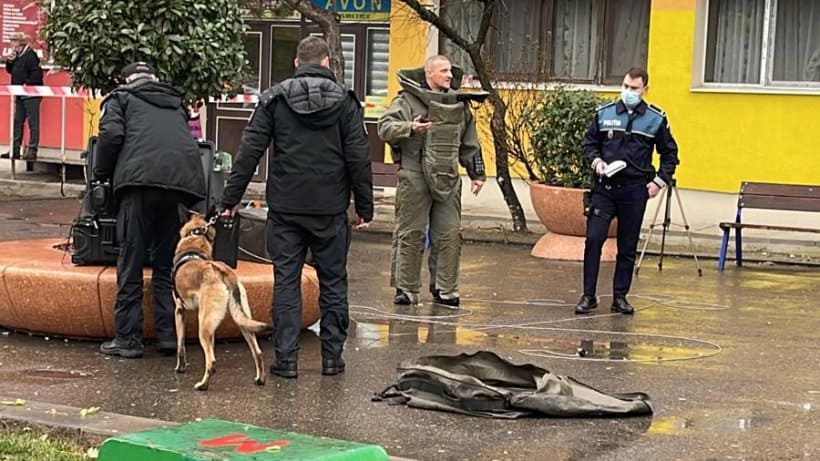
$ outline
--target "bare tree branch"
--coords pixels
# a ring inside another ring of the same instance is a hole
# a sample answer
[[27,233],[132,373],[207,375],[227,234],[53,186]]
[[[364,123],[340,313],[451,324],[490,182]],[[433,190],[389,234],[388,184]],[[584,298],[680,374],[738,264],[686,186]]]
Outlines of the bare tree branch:
[[345,84],[344,65],[344,59],[341,41],[341,17],[334,11],[325,10],[317,6],[308,0],[283,0],[285,4],[294,9],[310,20],[319,25],[323,32],[324,39],[327,41],[331,51],[331,68],[338,82],[342,84]]
[[424,6],[416,0],[400,0],[414,10],[420,18],[437,28],[444,35],[462,49],[467,50],[474,44],[469,42],[463,37],[451,26],[443,20],[440,16]]
[[511,215],[514,231],[519,232],[527,231],[526,217],[511,181],[508,152],[511,151],[506,123],[507,113],[507,107],[503,99],[493,85],[493,77],[490,70],[492,65],[482,56],[482,50],[487,38],[497,6],[497,0],[473,0],[482,2],[482,17],[475,40],[471,43],[451,25],[439,15],[420,4],[418,0],[399,0],[414,11],[421,19],[437,28],[444,36],[468,54],[482,88],[490,94],[489,100],[493,108],[490,125],[493,136],[493,144],[495,152],[496,181],[500,188]]

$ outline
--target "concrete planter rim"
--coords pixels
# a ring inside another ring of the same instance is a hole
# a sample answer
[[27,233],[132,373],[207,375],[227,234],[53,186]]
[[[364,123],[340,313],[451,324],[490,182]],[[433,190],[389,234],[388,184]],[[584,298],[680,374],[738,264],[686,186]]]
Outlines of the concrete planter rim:
[[[588,189],[550,185],[539,181],[530,184],[530,194],[533,207],[541,223],[552,233],[582,237],[586,235],[586,218],[583,213],[583,192]],[[611,238],[617,234],[617,227],[616,220],[612,221],[608,234]]]

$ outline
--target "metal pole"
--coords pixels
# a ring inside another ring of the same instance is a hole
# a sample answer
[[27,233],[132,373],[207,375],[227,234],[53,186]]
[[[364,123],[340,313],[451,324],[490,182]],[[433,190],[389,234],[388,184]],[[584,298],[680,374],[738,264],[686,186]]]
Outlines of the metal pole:
[[666,233],[671,222],[670,214],[671,208],[671,198],[672,190],[675,186],[674,179],[669,185],[666,192],[665,214],[662,226],[662,238],[661,243],[660,256],[658,265],[659,271],[662,271],[663,259],[664,258],[665,244]]
[[61,195],[65,198],[64,187],[66,180],[66,160],[65,137],[66,101],[65,95],[62,95],[61,98]]
[[696,265],[697,271],[699,276],[702,276],[702,269],[700,265],[696,254],[691,236],[690,228],[687,221],[682,203],[677,189],[675,189],[675,194],[679,207],[684,225],[685,232],[689,242],[690,250],[694,259]]
[[635,268],[635,274],[638,275],[645,253],[654,230],[657,224],[657,218],[660,209],[663,204],[664,196],[661,196],[658,203],[656,208],[650,225],[649,226],[649,231],[643,245],[639,259]]
[[9,147],[11,167],[11,175],[12,179],[16,179],[16,163],[14,159],[14,148],[13,144],[14,130],[15,99],[14,94],[9,93],[10,101],[10,105],[9,103],[10,111],[10,120],[9,143]]

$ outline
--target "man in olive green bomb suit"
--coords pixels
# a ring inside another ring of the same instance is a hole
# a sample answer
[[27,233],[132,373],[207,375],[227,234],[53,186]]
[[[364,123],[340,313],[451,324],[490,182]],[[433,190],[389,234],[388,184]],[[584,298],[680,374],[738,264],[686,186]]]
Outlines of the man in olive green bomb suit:
[[454,307],[459,305],[458,281],[461,244],[461,180],[458,168],[459,164],[465,168],[471,180],[471,192],[476,196],[482,188],[486,177],[473,115],[470,110],[470,101],[483,101],[488,94],[475,92],[465,93],[457,91],[461,82],[462,70],[452,66],[447,57],[438,55],[427,58],[424,68],[400,70],[397,75],[402,89],[378,122],[378,135],[391,146],[394,159],[399,165],[396,198],[396,226],[392,242],[390,284],[396,289],[395,304],[418,304],[421,285],[421,268],[424,250],[425,230],[428,225],[431,246],[428,262],[430,274],[430,290],[435,302]]

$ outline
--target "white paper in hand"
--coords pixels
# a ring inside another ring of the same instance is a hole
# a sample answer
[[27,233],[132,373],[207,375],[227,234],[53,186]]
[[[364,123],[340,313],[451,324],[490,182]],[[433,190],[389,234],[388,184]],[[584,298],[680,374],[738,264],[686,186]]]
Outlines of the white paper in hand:
[[611,177],[622,170],[627,166],[626,162],[622,160],[616,160],[606,166],[604,170],[604,176]]

